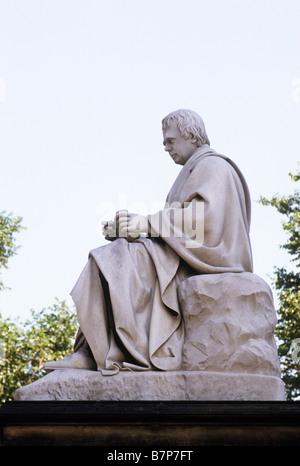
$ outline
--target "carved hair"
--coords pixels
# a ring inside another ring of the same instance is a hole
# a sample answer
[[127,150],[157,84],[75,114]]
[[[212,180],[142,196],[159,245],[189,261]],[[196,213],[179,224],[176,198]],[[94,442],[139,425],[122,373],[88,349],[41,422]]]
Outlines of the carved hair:
[[181,109],[171,113],[165,117],[162,121],[162,126],[164,131],[170,124],[170,122],[176,120],[178,128],[181,134],[184,139],[192,139],[199,147],[205,144],[211,145],[209,139],[207,135],[204,123],[202,119],[198,114],[193,111],[185,109]]

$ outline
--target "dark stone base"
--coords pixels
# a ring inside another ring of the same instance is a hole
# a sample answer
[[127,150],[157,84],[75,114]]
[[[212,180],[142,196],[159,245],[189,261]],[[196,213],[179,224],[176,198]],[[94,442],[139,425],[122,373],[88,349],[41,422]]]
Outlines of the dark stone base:
[[58,401],[54,402],[40,401],[15,401],[4,404],[0,409],[1,445],[6,446],[102,446],[115,454],[113,447],[131,446],[131,452],[137,451],[139,447],[158,447],[162,450],[167,449],[171,451],[179,447],[191,451],[198,446],[300,446],[300,402],[273,401],[267,402],[213,401],[209,402],[201,401],[99,401]]

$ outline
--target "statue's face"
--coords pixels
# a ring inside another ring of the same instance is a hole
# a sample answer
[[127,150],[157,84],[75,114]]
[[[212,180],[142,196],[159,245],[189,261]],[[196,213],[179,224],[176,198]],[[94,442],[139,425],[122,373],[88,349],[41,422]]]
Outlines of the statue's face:
[[176,164],[184,165],[191,155],[195,152],[197,148],[197,144],[190,139],[183,139],[178,128],[176,122],[171,121],[169,127],[163,130],[163,145],[165,146],[165,150],[169,153],[171,157]]

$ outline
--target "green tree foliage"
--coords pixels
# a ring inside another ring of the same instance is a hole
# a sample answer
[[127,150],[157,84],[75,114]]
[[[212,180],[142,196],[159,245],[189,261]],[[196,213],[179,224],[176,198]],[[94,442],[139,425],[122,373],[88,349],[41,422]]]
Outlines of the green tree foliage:
[[[10,214],[7,215],[5,211],[1,211],[0,214],[0,272],[2,268],[7,268],[8,261],[16,252],[18,248],[16,244],[15,234],[21,231],[25,227],[21,226],[22,218],[20,217],[14,217]],[[5,288],[3,281],[0,278],[0,290]]]
[[[48,360],[61,359],[72,351],[73,341],[78,325],[75,310],[68,307],[65,302],[56,300],[55,304],[39,312],[31,311],[31,318],[23,323],[9,319],[3,319],[0,313],[0,403],[14,399],[14,394],[17,389],[36,380],[45,374],[42,368],[44,362]],[[0,270],[8,267],[8,261],[17,252],[16,235],[24,228],[21,224],[23,218],[0,212]],[[6,288],[0,279],[0,291]]]
[[39,312],[31,311],[31,319],[27,320],[23,323],[9,319],[2,319],[0,314],[0,336],[1,340],[0,357],[0,403],[14,399],[14,394],[17,388],[33,382],[46,374],[42,369],[43,363],[50,360],[63,358],[72,351],[75,333],[78,327],[75,310],[67,306],[65,301],[57,301],[54,305]]
[[[295,270],[288,270],[284,267],[275,269],[274,285],[278,293],[279,304],[278,315],[278,322],[276,331],[276,335],[278,339],[278,349],[282,371],[282,377],[287,389],[287,400],[294,400],[300,396],[300,340],[295,342],[300,336],[300,273],[299,271],[300,263],[300,190],[295,190],[294,194],[282,197],[276,194],[269,200],[261,196],[260,202],[264,205],[274,206],[279,213],[286,217],[282,224],[284,230],[287,234],[287,242],[280,246],[292,256],[291,260],[295,265]],[[296,182],[300,181],[300,171],[295,174],[289,174],[292,180]]]

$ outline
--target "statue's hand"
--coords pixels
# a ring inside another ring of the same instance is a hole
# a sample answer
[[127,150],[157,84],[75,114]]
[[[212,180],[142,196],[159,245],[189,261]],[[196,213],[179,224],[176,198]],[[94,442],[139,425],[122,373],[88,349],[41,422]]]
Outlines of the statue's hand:
[[103,225],[102,230],[102,234],[104,235],[106,240],[112,241],[117,238],[116,231],[116,224],[114,220],[109,220],[111,221],[103,221],[102,224]]
[[136,239],[142,233],[148,233],[148,228],[149,226],[147,217],[137,214],[129,213],[123,210],[124,214],[118,217],[119,227],[119,237],[126,237],[130,240],[131,239]]

